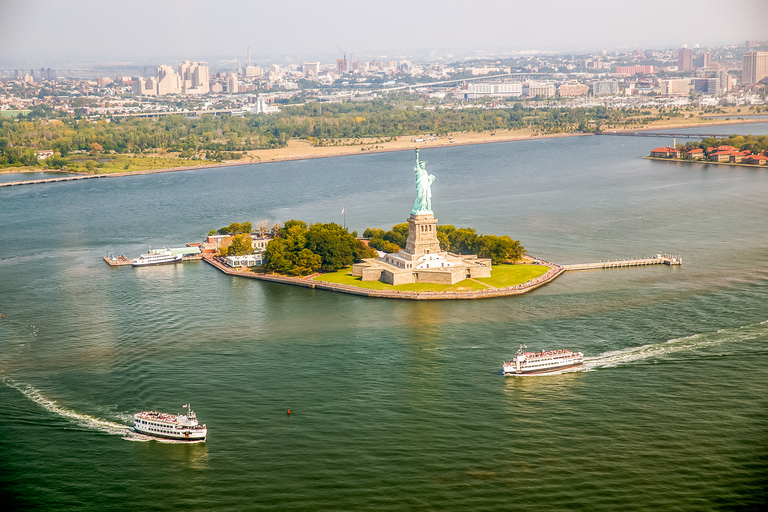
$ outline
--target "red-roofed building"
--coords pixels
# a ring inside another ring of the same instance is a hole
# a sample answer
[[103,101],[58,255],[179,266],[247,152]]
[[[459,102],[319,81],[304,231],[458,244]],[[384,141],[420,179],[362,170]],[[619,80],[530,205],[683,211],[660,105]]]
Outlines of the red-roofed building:
[[744,150],[739,152],[735,152],[730,155],[729,162],[732,163],[741,163],[744,157],[751,155],[751,151],[749,150]]
[[732,146],[725,145],[721,145],[721,146],[714,147],[710,147],[707,151],[711,154],[714,152],[731,151],[735,152],[739,150],[738,149]]
[[768,164],[768,156],[762,154],[758,155],[745,156],[742,160],[742,163],[748,164],[759,165],[764,165]]
[[730,156],[736,152],[729,150],[723,150],[725,151],[720,151],[710,152],[708,160],[716,162],[726,162],[730,161]]
[[682,151],[678,149],[671,147],[659,147],[651,150],[650,155],[651,157],[660,158],[680,158]]
[[686,158],[691,159],[696,159],[703,158],[704,156],[704,150],[700,148],[695,148],[686,152]]

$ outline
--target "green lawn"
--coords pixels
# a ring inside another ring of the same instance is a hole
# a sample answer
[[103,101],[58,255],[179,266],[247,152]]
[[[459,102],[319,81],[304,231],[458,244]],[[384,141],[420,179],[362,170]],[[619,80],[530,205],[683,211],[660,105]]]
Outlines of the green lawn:
[[515,286],[534,279],[546,273],[551,268],[543,265],[519,265],[501,264],[493,266],[490,278],[480,278],[476,280],[495,288],[503,288],[509,286]]
[[493,266],[492,277],[474,280],[468,279],[452,285],[421,283],[407,284],[394,286],[378,281],[363,282],[360,277],[352,277],[351,272],[351,267],[346,267],[338,271],[322,274],[314,278],[314,280],[354,286],[367,289],[380,290],[393,290],[423,292],[430,291],[438,292],[453,291],[477,291],[490,288],[501,288],[523,283],[546,273],[549,267],[537,265],[509,265],[503,264]]

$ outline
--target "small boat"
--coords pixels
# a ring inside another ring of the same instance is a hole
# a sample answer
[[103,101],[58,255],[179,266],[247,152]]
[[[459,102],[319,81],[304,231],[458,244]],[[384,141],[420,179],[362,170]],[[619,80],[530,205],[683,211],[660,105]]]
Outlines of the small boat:
[[195,442],[205,442],[207,435],[207,429],[206,425],[199,425],[196,415],[192,410],[190,403],[183,406],[188,409],[187,414],[182,414],[176,415],[153,411],[145,411],[135,414],[134,419],[134,431],[143,434],[159,438]]
[[141,254],[138,258],[133,259],[131,263],[133,267],[140,266],[158,265],[162,264],[175,263],[182,261],[183,254],[174,254],[169,248],[162,248],[164,249],[152,251],[151,249],[148,253]]
[[583,353],[564,349],[536,352],[525,352],[526,346],[521,344],[514,359],[511,361],[503,363],[503,370],[505,375],[526,375],[548,373],[583,365]]

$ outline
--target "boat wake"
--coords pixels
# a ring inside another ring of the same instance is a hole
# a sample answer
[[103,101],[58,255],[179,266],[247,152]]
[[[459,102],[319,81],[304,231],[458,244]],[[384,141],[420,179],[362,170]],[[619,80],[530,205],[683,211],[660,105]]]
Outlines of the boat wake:
[[[18,391],[27,398],[47,411],[67,420],[81,427],[120,436],[129,441],[148,441],[152,440],[172,444],[191,444],[186,441],[168,440],[152,437],[137,433],[131,427],[105,419],[73,411],[58,405],[54,401],[44,397],[39,390],[28,384],[18,383],[8,378],[3,377],[1,382]],[[133,416],[125,414],[126,421],[131,421]]]
[[759,323],[736,328],[724,329],[708,333],[703,333],[669,340],[665,342],[649,344],[641,346],[606,352],[592,357],[585,356],[583,366],[552,373],[565,373],[590,371],[604,368],[608,368],[630,363],[665,357],[675,353],[699,350],[730,342],[736,342],[750,340],[760,336],[768,336],[768,320]]
[[631,363],[665,357],[680,352],[687,352],[714,347],[721,344],[751,340],[761,336],[768,337],[768,320],[759,323],[736,328],[718,330],[713,332],[697,334],[685,337],[672,339],[665,342],[649,344],[641,346],[606,352],[595,356],[585,356],[583,366],[545,373],[525,375],[526,377],[545,376],[581,372],[587,372],[605,368],[609,368]]

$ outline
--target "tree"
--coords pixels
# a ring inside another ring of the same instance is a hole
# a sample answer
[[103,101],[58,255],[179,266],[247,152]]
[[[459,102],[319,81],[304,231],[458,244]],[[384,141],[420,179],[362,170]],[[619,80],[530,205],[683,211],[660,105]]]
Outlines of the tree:
[[286,256],[286,249],[285,251],[286,242],[284,239],[276,238],[269,242],[266,247],[263,257],[263,261],[262,266],[266,269],[273,272],[286,273],[290,271],[293,267],[293,263]]
[[249,234],[244,233],[233,236],[232,242],[228,248],[228,255],[243,255],[252,254],[253,251],[251,243],[251,238]]
[[292,259],[293,263],[293,267],[290,271],[291,274],[298,275],[305,275],[316,271],[320,269],[322,264],[322,258],[308,249],[302,249],[302,250],[294,254]]

